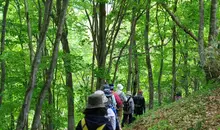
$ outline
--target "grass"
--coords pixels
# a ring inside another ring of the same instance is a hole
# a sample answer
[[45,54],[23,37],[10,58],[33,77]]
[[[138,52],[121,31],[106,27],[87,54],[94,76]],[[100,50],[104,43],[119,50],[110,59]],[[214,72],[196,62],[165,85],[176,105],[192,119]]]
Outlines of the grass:
[[220,130],[220,88],[218,87],[211,87],[208,89],[204,89],[197,92],[186,98],[184,98],[178,101],[164,106],[158,109],[149,111],[145,114],[143,115],[130,125],[122,129],[125,130],[202,130],[206,129],[215,130]]

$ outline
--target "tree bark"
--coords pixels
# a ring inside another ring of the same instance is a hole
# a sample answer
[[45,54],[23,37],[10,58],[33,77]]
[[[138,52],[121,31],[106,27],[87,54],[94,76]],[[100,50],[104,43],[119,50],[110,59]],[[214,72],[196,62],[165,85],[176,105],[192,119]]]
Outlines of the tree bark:
[[132,77],[132,69],[133,53],[133,48],[135,40],[136,25],[135,14],[135,9],[133,6],[132,13],[131,32],[130,42],[129,49],[128,65],[128,75],[127,82],[127,86],[126,90],[129,91],[131,91]]
[[154,103],[153,105],[154,97],[154,91],[153,76],[151,62],[150,54],[149,43],[149,28],[150,24],[149,26],[150,22],[150,8],[151,0],[148,0],[146,10],[146,16],[145,31],[145,48],[146,58],[146,62],[148,70],[148,74],[149,90],[149,109],[153,109]]
[[44,21],[43,27],[41,28],[40,33],[38,44],[35,57],[32,64],[30,77],[28,85],[28,90],[27,88],[25,96],[21,111],[20,112],[17,122],[16,130],[23,130],[27,122],[27,116],[30,108],[31,100],[33,92],[35,85],[36,80],[36,76],[38,69],[39,64],[41,59],[42,51],[43,48],[45,43],[46,33],[48,29],[50,19],[49,17],[51,10],[52,4],[52,0],[47,0],[45,4],[45,8]]
[[186,36],[186,40],[184,44],[184,49],[183,53],[184,61],[184,87],[186,96],[190,95],[189,94],[189,90],[188,83],[189,85],[188,81],[189,83],[188,78],[190,71],[188,68],[189,68],[188,65],[188,54],[189,56],[188,51],[188,47],[189,49],[188,44],[188,39]]
[[52,79],[53,79],[54,71],[55,67],[56,67],[58,55],[59,45],[61,39],[63,27],[65,16],[68,4],[68,0],[63,0],[62,11],[60,15],[58,25],[54,47],[52,57],[52,59],[49,70],[48,70],[46,82],[44,84],[43,88],[41,90],[40,94],[38,98],[38,101],[36,105],[36,108],[33,121],[32,124],[32,130],[37,130],[38,127],[40,123],[40,117],[44,100],[47,90],[50,88]]
[[66,86],[68,91],[66,92],[68,93],[67,96],[68,112],[68,130],[74,130],[74,100],[73,89],[73,85],[71,69],[71,58],[69,57],[70,53],[69,43],[67,38],[68,34],[68,29],[66,24],[66,27],[63,32],[62,35],[61,41],[62,43],[63,51],[66,56],[63,59],[65,68],[66,78]]
[[[44,118],[48,118],[47,130],[53,130],[53,126],[52,115],[54,114],[51,113],[47,113],[49,114],[45,114],[48,116]],[[51,88],[49,88],[48,91],[48,103],[51,108],[53,107],[53,96],[51,90]]]
[[[172,32],[172,37],[173,41],[172,42],[172,50],[173,54],[172,61],[172,81],[171,96],[171,100],[174,101],[175,101],[176,87],[177,89],[176,80],[176,36],[177,38],[176,34],[177,36],[176,27],[177,26],[173,25]],[[177,4],[178,0],[175,0],[174,5],[174,13],[176,12],[177,8]]]
[[[156,19],[156,20],[158,31],[158,32],[160,39],[161,43],[160,50],[161,55],[160,59],[161,57],[160,62],[160,67],[158,79],[158,87],[157,85],[158,89],[158,105],[161,106],[162,104],[161,85],[161,81],[163,72],[164,60],[164,43],[165,35],[162,35],[160,26],[158,18],[158,9],[159,11],[158,6],[157,4]],[[165,20],[164,24],[164,26],[166,22]]]
[[[1,47],[0,54],[2,55],[4,51],[5,47],[5,41],[6,25],[6,21],[8,8],[9,4],[9,0],[6,0],[6,1],[3,12],[2,28],[1,35]],[[5,65],[5,61],[3,58],[1,61],[1,81],[0,86],[1,84],[0,89],[0,107],[1,107],[3,100],[3,95],[5,87],[6,71]]]
[[134,82],[133,86],[134,84],[134,90],[133,95],[135,95],[138,89],[139,91],[140,89],[139,82],[140,84],[139,77],[139,61],[138,56],[137,52],[138,54],[137,49],[137,45],[135,40],[134,45],[134,59],[135,57],[134,61],[135,59],[134,67],[135,65],[134,71],[134,75],[135,77]]
[[105,6],[105,2],[100,2],[99,5],[99,40],[97,48],[97,60],[99,75],[98,74],[97,79],[96,88],[97,90],[100,89],[102,84],[104,84],[105,68],[106,55],[105,57],[106,49],[106,36],[105,27],[106,15]]
[[205,57],[204,42],[204,0],[199,0],[199,10],[200,20],[199,25],[198,40],[198,50],[200,58],[200,64],[202,68],[204,67],[205,63]]
[[25,6],[25,11],[27,26],[28,36],[29,40],[28,44],[30,53],[30,62],[31,64],[34,58],[34,54],[32,42],[32,37],[31,24],[29,16],[28,3],[28,1],[26,0],[24,0]]
[[210,22],[209,35],[208,39],[209,43],[209,46],[212,45],[212,42],[216,41],[217,33],[217,10],[218,0],[211,0],[211,5],[210,18]]

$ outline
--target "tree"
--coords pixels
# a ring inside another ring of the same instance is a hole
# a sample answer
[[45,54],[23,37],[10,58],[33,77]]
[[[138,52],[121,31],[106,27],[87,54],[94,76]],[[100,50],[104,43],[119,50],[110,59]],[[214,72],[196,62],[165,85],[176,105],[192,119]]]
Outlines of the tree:
[[[172,101],[175,101],[176,87],[177,89],[176,80],[176,40],[177,36],[176,27],[177,26],[173,25],[172,32],[172,41],[173,39],[172,44],[173,45],[172,48],[173,53],[172,64],[172,82],[171,97]],[[177,4],[178,0],[175,0],[174,5],[174,10],[173,8],[174,13],[176,12],[177,8]]]
[[211,45],[213,41],[214,42],[216,40],[217,32],[217,10],[218,0],[211,0],[211,4],[210,17],[210,22],[209,35],[208,39],[209,43],[209,45]]
[[150,32],[149,28],[150,24],[149,26],[150,22],[150,10],[151,0],[148,0],[146,8],[146,16],[145,31],[144,38],[145,36],[145,46],[146,62],[148,70],[148,74],[149,90],[149,109],[153,109],[154,93],[153,75],[152,70],[150,55],[149,40],[149,30]]
[[[6,0],[3,13],[2,27],[1,36],[1,48],[0,53],[2,56],[5,49],[5,41],[6,25],[6,21],[8,8],[9,4],[9,0]],[[0,106],[2,105],[3,95],[3,91],[4,93],[5,85],[6,73],[5,62],[3,58],[1,61],[1,81],[0,86],[1,84],[0,89]]]
[[56,37],[54,44],[53,53],[49,70],[48,71],[46,80],[38,98],[38,101],[36,105],[36,108],[33,121],[32,124],[32,128],[30,129],[34,130],[38,129],[38,126],[40,122],[40,118],[42,107],[47,90],[50,88],[52,79],[53,79],[54,71],[55,67],[56,67],[58,55],[59,45],[62,35],[63,28],[65,16],[69,0],[63,0],[62,7],[62,11],[60,15],[59,16],[58,26],[57,30]]
[[105,72],[105,68],[106,56],[106,36],[105,23],[106,19],[105,2],[103,1],[101,2],[99,2],[99,29],[97,50],[97,58],[98,70],[100,74],[101,72],[101,75],[98,75],[97,78],[96,89],[100,89],[102,84],[104,84],[104,77],[103,77]]
[[199,10],[200,20],[199,25],[198,40],[198,48],[200,59],[200,63],[202,67],[203,68],[205,64],[205,57],[204,42],[204,0],[199,0]]
[[34,58],[34,52],[32,42],[32,36],[31,25],[29,15],[28,5],[28,1],[26,0],[24,0],[25,6],[25,12],[26,16],[27,28],[29,41],[28,44],[30,52],[30,62],[31,64]]
[[17,123],[16,130],[22,130],[25,126],[27,122],[27,117],[30,107],[32,96],[35,86],[36,79],[36,75],[38,70],[38,67],[41,59],[42,51],[42,50],[45,44],[45,41],[46,33],[48,29],[50,19],[49,16],[51,11],[52,5],[52,0],[47,0],[45,4],[44,22],[40,31],[39,39],[37,48],[36,52],[35,57],[32,64],[30,77],[28,85],[25,96],[23,104],[18,118]]

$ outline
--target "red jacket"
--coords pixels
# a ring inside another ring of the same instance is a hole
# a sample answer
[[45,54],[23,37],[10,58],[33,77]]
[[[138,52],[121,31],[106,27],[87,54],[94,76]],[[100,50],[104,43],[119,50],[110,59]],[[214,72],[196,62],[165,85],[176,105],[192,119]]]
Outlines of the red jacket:
[[115,98],[117,105],[118,108],[123,106],[123,103],[119,96],[116,92],[112,91],[113,94]]

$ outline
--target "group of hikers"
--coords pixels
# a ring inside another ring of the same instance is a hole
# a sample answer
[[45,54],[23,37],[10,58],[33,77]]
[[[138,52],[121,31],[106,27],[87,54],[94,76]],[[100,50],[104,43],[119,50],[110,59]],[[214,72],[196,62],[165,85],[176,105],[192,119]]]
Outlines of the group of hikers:
[[117,85],[117,89],[118,90],[114,91],[114,85],[112,84],[104,84],[102,90],[98,90],[96,91],[92,94],[88,96],[88,100],[86,108],[84,111],[84,118],[80,120],[76,128],[76,130],[122,130],[122,128],[126,123],[128,124],[132,123],[132,121],[136,118],[133,116],[138,116],[143,114],[144,112],[145,114],[145,100],[143,96],[143,91],[139,90],[137,94],[138,95],[132,96],[131,91],[127,91],[126,95],[123,91],[123,87],[122,83]]

